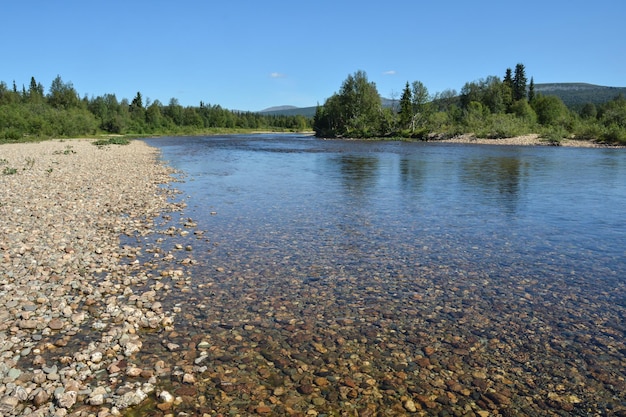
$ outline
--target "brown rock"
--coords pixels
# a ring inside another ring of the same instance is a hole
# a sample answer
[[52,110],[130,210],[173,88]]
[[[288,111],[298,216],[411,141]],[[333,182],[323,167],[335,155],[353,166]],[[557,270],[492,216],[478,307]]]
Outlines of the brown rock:
[[46,391],[42,389],[40,389],[35,395],[33,399],[33,402],[35,406],[42,406],[40,405],[47,403],[50,398],[50,397]]
[[264,405],[260,405],[256,407],[255,411],[259,414],[268,414],[272,412],[272,409],[268,406]]
[[64,322],[57,318],[53,318],[48,324],[48,327],[53,330],[61,330],[64,326]]
[[427,358],[418,358],[416,361],[420,367],[425,368],[429,367],[431,364],[430,360]]
[[488,384],[486,380],[482,379],[475,378],[474,380],[473,378],[472,384],[478,388],[482,391],[484,391],[488,388]]
[[173,404],[170,402],[166,402],[164,403],[160,403],[156,405],[157,408],[162,411],[166,411],[171,409]]
[[314,381],[317,386],[321,387],[325,387],[329,385],[329,380],[323,377],[316,377]]
[[22,329],[36,329],[38,324],[38,321],[36,320],[30,319],[28,320],[21,320],[18,322],[18,326]]
[[352,379],[348,377],[346,377],[343,382],[345,383],[343,384],[351,388],[356,388],[357,385],[355,381]]
[[488,392],[484,395],[495,404],[498,405],[508,405],[511,403],[511,399],[502,394],[498,392]]
[[314,391],[314,387],[312,385],[308,384],[304,384],[299,387],[298,388],[298,392],[300,392],[302,394],[309,395]]

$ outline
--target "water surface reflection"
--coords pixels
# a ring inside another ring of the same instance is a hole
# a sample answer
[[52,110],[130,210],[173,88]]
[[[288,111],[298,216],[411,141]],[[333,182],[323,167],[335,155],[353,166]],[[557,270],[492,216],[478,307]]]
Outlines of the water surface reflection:
[[[150,139],[171,165],[188,173],[185,183],[177,184],[189,205],[182,216],[192,218],[205,233],[174,237],[160,246],[191,245],[194,264],[184,264],[186,280],[171,283],[182,291],[173,291],[166,302],[181,309],[175,333],[166,336],[187,346],[186,352],[162,352],[160,340],[144,358],[147,362],[167,354],[176,366],[200,375],[188,400],[180,407],[194,412],[243,414],[400,415],[417,408],[427,415],[525,415],[601,415],[626,409],[626,281],[626,231],[623,221],[626,193],[626,157],[621,150],[531,148],[351,141],[325,141],[294,135],[237,136],[233,137]],[[181,261],[191,254],[173,250]],[[166,267],[158,261],[152,261],[155,269]],[[174,377],[170,384],[181,386]]]

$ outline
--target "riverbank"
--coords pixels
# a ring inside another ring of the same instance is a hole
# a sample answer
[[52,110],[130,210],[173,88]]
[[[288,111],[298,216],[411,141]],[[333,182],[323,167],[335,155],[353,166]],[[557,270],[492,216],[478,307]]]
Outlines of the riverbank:
[[[158,299],[168,288],[157,277],[145,271],[136,259],[142,250],[139,240],[152,232],[155,222],[161,214],[180,209],[167,198],[173,191],[161,185],[172,180],[172,170],[159,163],[157,151],[138,140],[126,145],[94,146],[90,140],[53,140],[38,143],[0,144],[0,304],[5,307],[0,313],[0,416],[43,415],[93,415],[93,406],[100,410],[98,416],[118,415],[121,410],[140,402],[156,388],[157,376],[154,369],[143,369],[140,363],[133,363],[133,357],[142,347],[142,332],[171,328],[175,313],[163,309]],[[138,241],[137,245],[120,245],[120,235]],[[139,374],[144,377],[142,383],[136,382]]]
[[[447,143],[477,144],[498,145],[529,146],[553,146],[551,143],[543,139],[537,134],[533,134],[520,136],[509,138],[494,139],[480,138],[466,134],[447,139],[437,140],[438,142]],[[600,148],[609,147],[618,147],[606,145],[589,140],[564,139],[559,142],[559,146],[568,147]]]

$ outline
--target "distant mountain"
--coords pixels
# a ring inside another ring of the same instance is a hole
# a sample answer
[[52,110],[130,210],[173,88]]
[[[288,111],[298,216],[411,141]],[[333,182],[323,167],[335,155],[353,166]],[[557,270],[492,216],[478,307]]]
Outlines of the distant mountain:
[[291,116],[300,115],[312,118],[315,114],[316,110],[316,106],[310,107],[299,107],[283,105],[284,106],[277,106],[268,108],[263,110],[257,113],[265,115],[272,115]]
[[[299,107],[287,105],[280,106],[276,106],[265,109],[257,112],[266,115],[282,115],[289,116],[300,115],[312,118],[315,114],[317,106],[307,107]],[[381,98],[382,104],[385,107],[390,107],[398,104],[398,101],[385,98]]]
[[544,95],[553,95],[559,97],[568,107],[576,109],[581,108],[585,103],[601,104],[611,100],[621,94],[626,95],[626,87],[612,87],[602,86],[584,83],[545,83],[541,84],[535,84],[535,92]]
[[[584,104],[588,103],[601,104],[611,100],[621,94],[626,95],[626,87],[612,87],[602,86],[585,83],[542,83],[540,84],[535,84],[535,92],[544,95],[553,95],[558,97],[569,107],[575,109],[580,109]],[[298,115],[302,115],[306,117],[314,117],[317,106],[309,107],[299,107],[285,105],[267,108],[258,113],[269,115],[285,115],[289,116]],[[399,100],[394,100],[386,98],[380,98],[384,107],[392,107],[399,105]]]
[[298,109],[298,107],[289,105],[281,105],[283,106],[278,106],[270,107],[260,111],[259,113],[270,113],[275,112],[286,111],[296,109]]

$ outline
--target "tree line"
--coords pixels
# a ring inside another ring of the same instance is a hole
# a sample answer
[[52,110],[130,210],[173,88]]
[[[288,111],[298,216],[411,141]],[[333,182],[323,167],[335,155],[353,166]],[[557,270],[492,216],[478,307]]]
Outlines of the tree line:
[[81,98],[71,82],[64,82],[59,75],[52,82],[46,95],[43,85],[32,77],[29,86],[19,89],[14,81],[11,89],[5,82],[0,81],[0,140],[9,141],[22,140],[26,138],[71,137],[103,133],[114,134],[189,134],[207,132],[213,129],[240,129],[302,131],[311,129],[311,119],[300,115],[285,116],[277,115],[265,115],[253,112],[242,112],[227,110],[218,105],[212,105],[200,102],[199,106],[181,106],[176,98],[172,98],[166,106],[157,100],[144,100],[140,92],[130,101],[126,99],[118,100],[115,94]]
[[358,138],[381,137],[400,137],[426,140],[433,137],[449,137],[461,134],[470,134],[485,138],[501,138],[537,133],[556,145],[564,138],[595,140],[608,143],[626,144],[626,99],[621,95],[603,104],[586,103],[578,112],[570,109],[556,96],[535,93],[534,78],[527,79],[525,65],[518,63],[514,69],[507,68],[503,77],[493,76],[466,83],[459,93],[449,89],[431,96],[421,81],[407,82],[398,101],[384,107],[375,84],[369,81],[365,72],[359,71],[349,75],[336,93],[326,100],[324,104],[317,107],[313,122],[313,129],[318,137],[347,137]]

